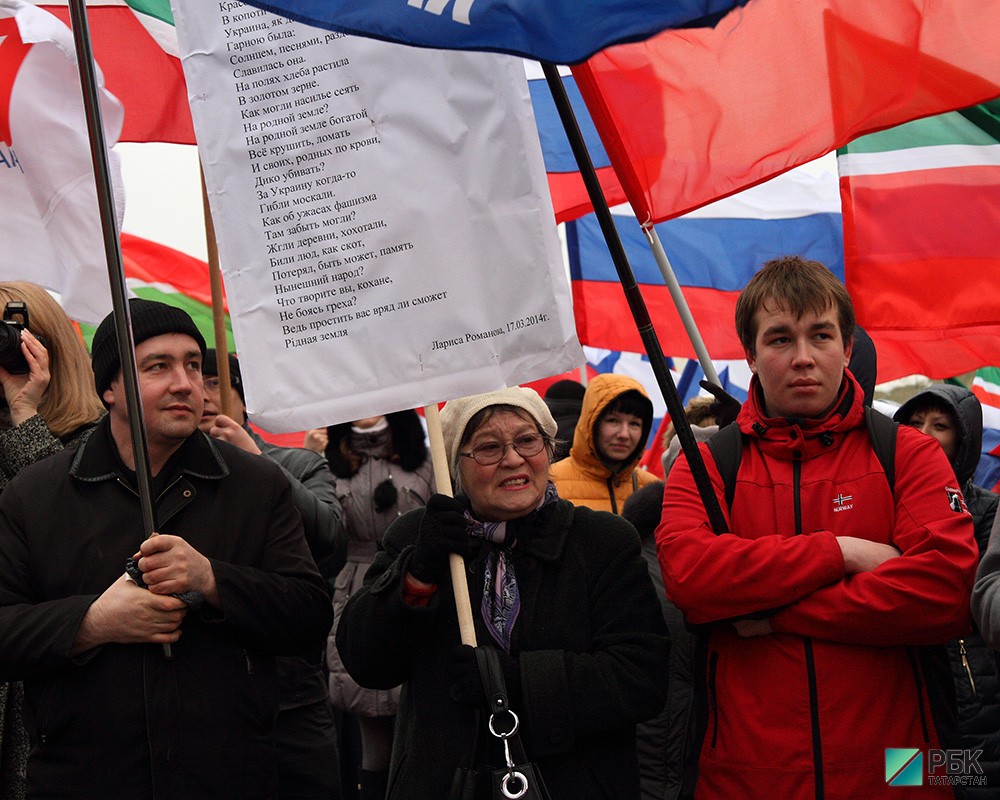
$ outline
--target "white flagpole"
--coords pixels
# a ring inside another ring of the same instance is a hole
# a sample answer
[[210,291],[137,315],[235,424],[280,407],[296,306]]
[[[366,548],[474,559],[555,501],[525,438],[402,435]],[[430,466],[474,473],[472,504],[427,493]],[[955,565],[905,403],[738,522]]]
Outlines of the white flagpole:
[[720,380],[677,279],[654,226],[650,224],[642,227],[667,286],[679,315],[696,353],[699,362],[708,380],[721,387]]

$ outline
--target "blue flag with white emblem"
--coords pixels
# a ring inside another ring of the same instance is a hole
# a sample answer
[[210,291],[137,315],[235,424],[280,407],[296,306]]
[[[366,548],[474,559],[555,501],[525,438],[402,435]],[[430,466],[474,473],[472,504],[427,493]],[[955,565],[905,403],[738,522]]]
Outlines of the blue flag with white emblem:
[[[248,4],[297,21],[336,31],[425,47],[503,52],[560,64],[573,64],[612,44],[645,39],[666,28],[714,25],[729,9],[746,4],[747,0],[362,0],[246,0]],[[242,4],[228,1],[221,5],[237,8]]]

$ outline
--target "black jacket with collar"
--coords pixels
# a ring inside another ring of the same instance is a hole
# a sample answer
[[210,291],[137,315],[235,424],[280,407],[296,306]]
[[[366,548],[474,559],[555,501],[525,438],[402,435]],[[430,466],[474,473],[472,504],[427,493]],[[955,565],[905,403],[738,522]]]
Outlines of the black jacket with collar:
[[[511,692],[511,707],[520,716],[522,741],[530,759],[536,762],[554,800],[611,798],[629,800],[640,796],[634,724],[662,710],[666,695],[669,642],[635,529],[620,517],[562,501],[543,507],[529,524],[522,524],[511,552],[522,604],[512,635],[511,654],[517,658],[520,690]],[[387,688],[403,683],[387,796],[392,800],[441,800],[477,733],[486,737],[485,722],[470,708],[449,697],[451,652],[460,642],[451,584],[442,586],[426,608],[407,606],[402,597],[402,581],[425,510],[420,508],[401,517],[389,527],[362,589],[349,600],[338,627],[337,644],[347,671],[364,687]],[[479,609],[483,590],[482,559],[468,560],[468,580],[479,645],[492,646]]]
[[125,559],[137,552],[142,539],[138,499],[118,456],[106,417],[77,453],[66,451],[25,469],[0,496],[0,680],[24,679],[28,726],[33,746],[29,769],[29,795],[89,798],[275,797],[271,728],[277,711],[274,656],[318,649],[332,620],[328,595],[306,546],[287,480],[275,464],[194,432],[168,462],[156,483],[165,485],[155,500],[158,532],[181,536],[211,560],[223,609],[189,610],[169,662],[157,645],[104,645],[73,659],[69,654],[76,632],[91,603],[123,573]]

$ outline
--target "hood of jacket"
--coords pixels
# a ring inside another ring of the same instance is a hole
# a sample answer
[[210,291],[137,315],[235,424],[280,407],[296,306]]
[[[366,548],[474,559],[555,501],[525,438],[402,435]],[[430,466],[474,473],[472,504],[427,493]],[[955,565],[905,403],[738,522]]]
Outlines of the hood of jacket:
[[897,410],[893,417],[898,422],[906,425],[915,409],[932,399],[938,405],[942,405],[951,411],[957,422],[958,448],[951,464],[962,487],[972,478],[981,456],[983,429],[982,409],[979,401],[969,388],[949,384],[933,384],[908,400]]
[[800,418],[768,417],[764,409],[763,394],[758,378],[754,374],[749,388],[748,397],[736,419],[742,432],[757,439],[762,450],[771,457],[790,459],[808,459],[840,443],[846,433],[864,423],[863,390],[852,374],[846,369],[837,399],[828,413],[820,418]]
[[[653,407],[645,388],[636,380],[628,376],[610,373],[603,373],[591,379],[586,390],[580,415],[574,434],[573,442],[570,452],[571,456],[587,470],[606,477],[632,471],[638,463],[643,453],[651,428],[653,416]],[[643,429],[638,446],[615,474],[598,456],[595,442],[597,425],[602,413],[615,398],[629,391],[637,392],[644,400]]]

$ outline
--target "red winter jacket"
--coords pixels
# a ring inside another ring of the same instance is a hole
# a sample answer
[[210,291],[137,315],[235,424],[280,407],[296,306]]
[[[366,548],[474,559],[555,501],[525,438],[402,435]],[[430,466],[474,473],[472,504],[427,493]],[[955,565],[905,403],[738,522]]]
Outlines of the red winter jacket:
[[[667,479],[663,518],[655,536],[667,594],[692,623],[712,623],[707,659],[708,719],[700,757],[696,798],[804,798],[898,798],[899,787],[886,785],[884,749],[939,747],[916,645],[942,643],[969,630],[969,594],[977,557],[970,516],[961,504],[953,511],[950,492],[961,492],[939,443],[907,427],[898,428],[894,498],[869,440],[857,382],[847,373],[838,404],[825,419],[798,422],[764,416],[756,378],[737,422],[746,436],[731,514],[726,508],[722,480],[705,444],[700,447],[732,533],[716,536],[711,530],[685,458],[680,458]],[[847,576],[837,536],[851,536],[894,545],[902,553],[870,572]],[[772,608],[772,633],[743,639],[725,620]],[[923,786],[921,797],[951,796],[950,788]]]

